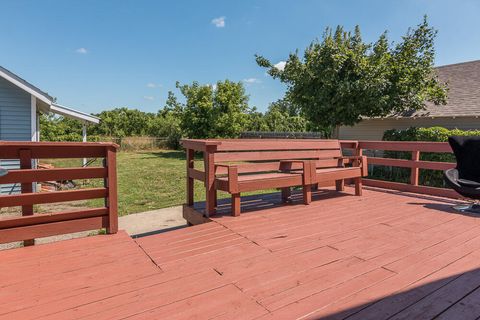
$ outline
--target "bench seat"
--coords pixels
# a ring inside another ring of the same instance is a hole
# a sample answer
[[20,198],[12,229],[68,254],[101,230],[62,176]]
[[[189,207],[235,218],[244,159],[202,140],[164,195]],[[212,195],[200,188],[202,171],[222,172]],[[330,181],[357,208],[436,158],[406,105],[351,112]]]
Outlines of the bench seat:
[[[282,172],[273,172],[271,173],[248,174],[242,175],[238,175],[238,192],[245,192],[273,188],[277,188],[297,186],[301,186],[303,183],[303,174],[299,172],[286,173]],[[220,190],[229,192],[229,180],[228,176],[216,178],[216,186],[218,190]]]

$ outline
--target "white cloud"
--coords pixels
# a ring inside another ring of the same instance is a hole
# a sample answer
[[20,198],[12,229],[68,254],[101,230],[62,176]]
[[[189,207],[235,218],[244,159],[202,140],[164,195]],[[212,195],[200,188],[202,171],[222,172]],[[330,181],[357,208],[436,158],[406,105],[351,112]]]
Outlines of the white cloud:
[[284,70],[286,65],[286,61],[282,61],[278,62],[278,63],[274,65],[274,67],[281,71],[283,71]]
[[225,23],[226,17],[222,16],[222,17],[215,18],[211,20],[211,23],[215,25],[217,28],[221,28],[225,27]]
[[262,82],[259,79],[255,78],[246,78],[248,79],[244,79],[243,81],[248,84],[258,83]]
[[144,96],[143,98],[146,100],[153,101],[154,99],[154,97],[152,96]]
[[88,52],[88,50],[86,48],[82,47],[77,49],[76,48],[75,52],[81,54],[87,54]]
[[149,88],[159,88],[163,86],[160,84],[158,84],[150,82],[149,84],[148,82],[146,86]]

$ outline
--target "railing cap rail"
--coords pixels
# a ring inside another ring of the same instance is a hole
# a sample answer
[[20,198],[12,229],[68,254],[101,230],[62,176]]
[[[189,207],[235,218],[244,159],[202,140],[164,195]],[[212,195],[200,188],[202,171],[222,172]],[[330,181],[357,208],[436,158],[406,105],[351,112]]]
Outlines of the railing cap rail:
[[118,149],[120,146],[112,142],[42,142],[20,141],[4,141],[0,140],[0,147],[14,147],[21,148],[26,147],[24,148],[35,147],[76,147],[84,147],[99,146],[112,147]]

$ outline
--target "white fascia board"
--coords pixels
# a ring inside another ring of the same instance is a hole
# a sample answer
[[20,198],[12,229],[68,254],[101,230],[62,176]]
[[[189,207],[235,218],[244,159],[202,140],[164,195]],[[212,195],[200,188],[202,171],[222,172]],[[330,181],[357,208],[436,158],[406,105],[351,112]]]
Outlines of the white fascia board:
[[30,113],[31,129],[31,141],[37,141],[37,135],[38,137],[37,130],[38,130],[37,125],[37,105],[36,100],[37,98],[33,95],[31,95],[31,109]]
[[27,92],[38,99],[48,104],[49,106],[52,102],[51,99],[47,97],[39,92],[31,88],[23,83],[12,77],[8,74],[4,72],[0,69],[0,77],[6,78],[5,79],[23,90]]
[[82,121],[90,122],[93,123],[97,124],[100,122],[100,118],[99,118],[95,116],[84,113],[58,104],[51,104],[50,108],[50,112]]

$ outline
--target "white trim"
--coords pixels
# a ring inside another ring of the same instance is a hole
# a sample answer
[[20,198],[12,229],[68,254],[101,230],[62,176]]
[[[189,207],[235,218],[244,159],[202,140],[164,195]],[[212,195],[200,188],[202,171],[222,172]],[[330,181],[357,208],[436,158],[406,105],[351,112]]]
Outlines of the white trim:
[[49,105],[52,103],[51,99],[50,99],[44,95],[21,82],[16,79],[12,77],[8,74],[4,72],[0,68],[0,76],[4,78],[8,81],[35,97]]
[[83,142],[87,142],[87,124],[88,123],[84,122],[82,124],[82,140]]
[[37,127],[37,116],[36,97],[33,95],[31,95],[31,109],[30,113],[31,129],[31,141],[35,142],[37,139],[38,134],[37,133],[38,128]]
[[[82,124],[82,140],[83,142],[87,142],[87,123],[85,120]],[[87,163],[87,158],[83,158],[82,165],[83,163],[83,167],[86,167]]]
[[40,116],[41,116],[39,112],[37,112],[36,115],[36,136],[37,142],[40,142]]
[[100,118],[72,109],[55,103],[50,105],[50,112],[73,118],[79,120],[93,123],[97,124],[100,123]]

